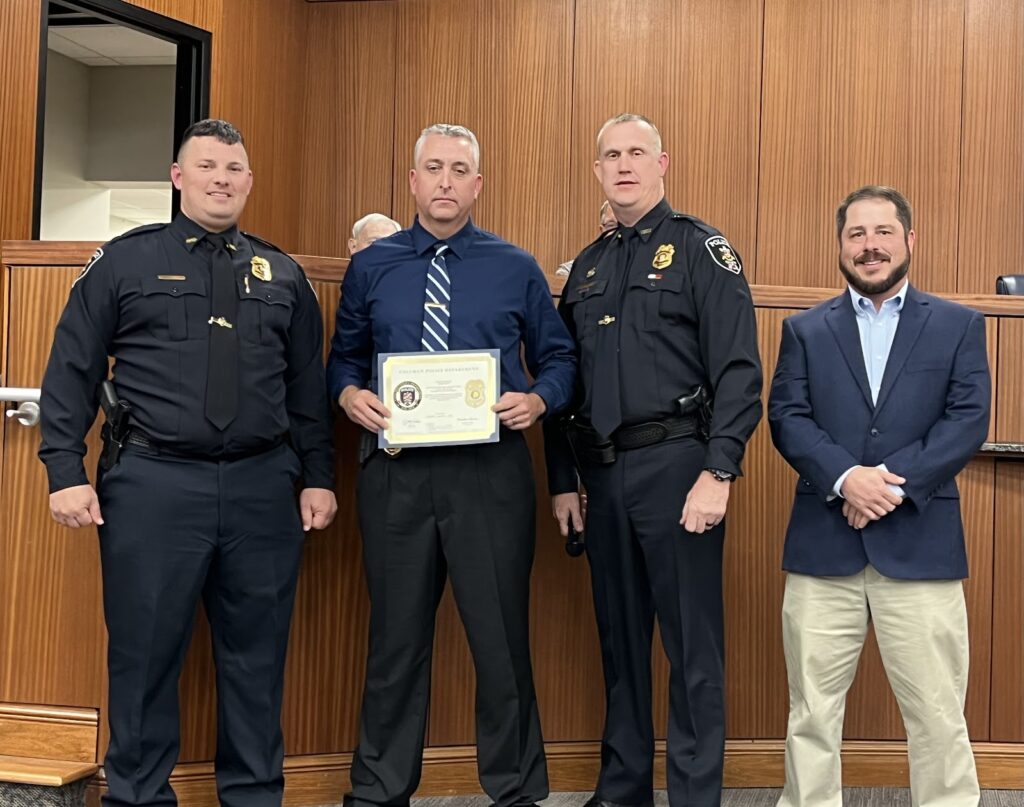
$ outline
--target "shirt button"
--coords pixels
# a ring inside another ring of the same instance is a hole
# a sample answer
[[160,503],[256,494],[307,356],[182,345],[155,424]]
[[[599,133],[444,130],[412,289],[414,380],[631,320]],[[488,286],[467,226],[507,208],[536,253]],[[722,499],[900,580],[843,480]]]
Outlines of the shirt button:
[[879,435],[879,430],[876,428],[872,428],[870,431],[871,436],[876,437]]

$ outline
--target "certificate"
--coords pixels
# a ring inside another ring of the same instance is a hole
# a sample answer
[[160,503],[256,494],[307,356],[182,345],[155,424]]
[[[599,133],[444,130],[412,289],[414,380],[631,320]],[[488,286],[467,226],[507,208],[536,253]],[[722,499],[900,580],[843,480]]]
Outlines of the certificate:
[[497,442],[499,438],[499,418],[491,408],[497,401],[500,373],[500,350],[395,353],[379,354],[378,375],[381,401],[391,410],[389,427],[378,434],[378,448],[391,448]]

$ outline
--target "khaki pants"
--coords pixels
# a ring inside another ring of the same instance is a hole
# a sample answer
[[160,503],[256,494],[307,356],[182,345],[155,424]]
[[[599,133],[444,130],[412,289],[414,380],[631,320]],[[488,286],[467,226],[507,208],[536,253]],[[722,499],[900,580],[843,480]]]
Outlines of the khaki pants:
[[786,783],[778,807],[842,807],[840,752],[846,695],[854,677],[869,621],[873,622],[887,676],[900,707],[907,734],[913,807],[976,807],[981,799],[964,713],[969,661],[966,608],[961,581],[890,580],[870,566],[854,576],[835,578],[817,577],[791,573],[787,576],[782,616],[790,701],[785,757]]

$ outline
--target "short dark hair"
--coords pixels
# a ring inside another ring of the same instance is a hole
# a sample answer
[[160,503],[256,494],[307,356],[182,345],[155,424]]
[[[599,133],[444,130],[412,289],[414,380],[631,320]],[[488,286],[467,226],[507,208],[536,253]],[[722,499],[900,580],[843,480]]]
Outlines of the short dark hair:
[[852,192],[843,200],[836,212],[837,239],[841,240],[843,230],[846,224],[848,208],[855,202],[868,199],[882,199],[893,203],[895,207],[897,218],[903,226],[905,238],[912,228],[912,212],[910,203],[902,194],[890,187],[878,185],[866,185]]
[[176,160],[180,161],[182,151],[189,140],[196,137],[213,137],[224,144],[231,145],[240,143],[245,146],[242,134],[232,123],[219,119],[204,119],[189,126],[184,133],[177,153]]

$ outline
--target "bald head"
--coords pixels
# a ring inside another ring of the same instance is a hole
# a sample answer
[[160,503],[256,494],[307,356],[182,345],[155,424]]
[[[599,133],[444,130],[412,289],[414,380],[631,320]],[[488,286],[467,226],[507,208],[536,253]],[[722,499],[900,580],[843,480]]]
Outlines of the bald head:
[[352,227],[352,236],[348,242],[349,254],[354,254],[366,248],[379,239],[388,237],[399,231],[401,227],[396,221],[380,213],[370,213],[357,221]]

